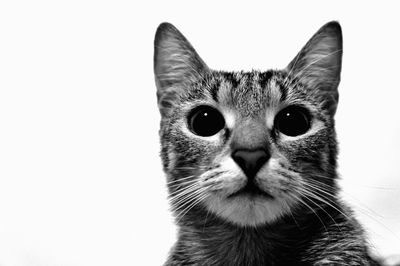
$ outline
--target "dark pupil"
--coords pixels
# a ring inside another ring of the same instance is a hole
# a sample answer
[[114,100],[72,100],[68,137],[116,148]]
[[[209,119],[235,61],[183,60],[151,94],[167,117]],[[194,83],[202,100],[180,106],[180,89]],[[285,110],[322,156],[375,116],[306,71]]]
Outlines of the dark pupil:
[[197,135],[202,136],[210,136],[214,135],[224,128],[225,124],[224,119],[222,115],[219,111],[214,108],[207,106],[200,106],[193,110],[189,116],[189,125],[192,132]]
[[310,126],[310,121],[308,113],[304,108],[292,106],[293,107],[288,107],[279,112],[275,118],[275,128],[285,135],[292,136],[296,136],[301,135],[305,133],[309,130]]

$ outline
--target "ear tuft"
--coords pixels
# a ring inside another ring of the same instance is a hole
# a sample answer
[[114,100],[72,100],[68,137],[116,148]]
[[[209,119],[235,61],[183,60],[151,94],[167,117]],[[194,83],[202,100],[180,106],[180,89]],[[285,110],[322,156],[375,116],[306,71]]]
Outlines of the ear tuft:
[[326,24],[318,30],[316,34],[312,37],[288,66],[286,69],[290,79],[297,79],[307,87],[312,90],[316,90],[324,102],[325,106],[333,116],[335,114],[339,96],[337,88],[339,84],[342,60],[342,33],[340,23],[333,21]]

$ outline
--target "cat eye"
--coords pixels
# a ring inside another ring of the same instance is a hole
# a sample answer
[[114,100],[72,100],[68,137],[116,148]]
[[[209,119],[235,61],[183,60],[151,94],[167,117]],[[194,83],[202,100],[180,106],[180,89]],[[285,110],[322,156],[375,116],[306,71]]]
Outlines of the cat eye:
[[301,135],[305,133],[309,130],[311,126],[310,121],[310,115],[308,111],[304,108],[299,106],[289,106],[280,111],[276,116],[274,121],[274,125],[275,129],[287,136],[297,136]]
[[222,114],[216,109],[210,106],[199,106],[191,111],[188,117],[188,121],[189,129],[195,134],[199,136],[206,137],[214,135],[224,128],[225,124],[224,118]]

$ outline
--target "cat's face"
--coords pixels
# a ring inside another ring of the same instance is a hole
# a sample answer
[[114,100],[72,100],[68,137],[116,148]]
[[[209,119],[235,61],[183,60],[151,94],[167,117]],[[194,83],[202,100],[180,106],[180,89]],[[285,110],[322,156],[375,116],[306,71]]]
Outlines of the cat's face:
[[284,215],[295,211],[299,206],[317,208],[309,205],[317,201],[328,201],[335,191],[336,144],[333,120],[338,98],[337,88],[340,78],[342,41],[340,26],[335,22],[330,22],[320,29],[289,65],[286,69],[280,71],[224,72],[210,70],[201,59],[186,39],[171,24],[162,24],[158,29],[155,42],[155,70],[159,105],[162,117],[160,130],[164,168],[167,174],[169,191],[173,208],[179,219],[194,207],[202,208],[229,222],[243,226],[254,226],[271,222]]

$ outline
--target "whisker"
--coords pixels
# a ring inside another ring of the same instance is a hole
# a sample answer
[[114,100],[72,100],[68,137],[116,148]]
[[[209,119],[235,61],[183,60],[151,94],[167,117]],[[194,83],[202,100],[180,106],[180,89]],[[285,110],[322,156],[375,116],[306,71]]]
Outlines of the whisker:
[[[335,203],[332,199],[325,197],[325,196],[318,193],[319,192],[311,191],[309,190],[304,188],[304,192],[307,193],[308,193],[309,196],[321,202],[326,204],[334,209],[343,215],[348,219],[351,220],[351,218],[341,210],[340,211],[339,207],[336,202]],[[314,189],[316,190],[319,189],[314,186],[312,186],[309,184],[307,184],[310,188],[314,190]]]
[[189,183],[170,186],[170,188],[173,188],[173,190],[170,194],[170,196],[172,196],[178,193],[178,192],[197,184],[198,185],[199,185],[198,182],[194,181]]
[[181,204],[181,203],[186,201],[192,197],[196,196],[197,194],[202,192],[204,190],[208,188],[199,188],[201,189],[196,188],[189,191],[188,191],[183,195],[182,196],[175,199],[173,200],[175,201],[171,201],[173,204],[173,206],[177,206]]
[[196,175],[189,175],[189,176],[181,178],[176,179],[172,181],[167,182],[167,184],[170,184],[175,183],[180,181],[189,179],[194,177]]
[[186,213],[201,201],[205,199],[205,198],[209,196],[205,193],[204,192],[208,189],[206,188],[202,188],[192,195],[193,196],[178,208],[183,209],[181,208],[185,207],[183,210],[179,211],[178,215],[177,213],[178,222]]
[[347,185],[355,186],[359,188],[359,187],[367,189],[387,190],[390,191],[400,191],[400,187],[390,187],[370,185],[361,184],[356,182],[344,181],[343,179],[342,183],[343,182]]
[[301,229],[298,223],[293,214],[292,210],[289,208],[288,209],[289,213],[294,221],[298,229],[301,230]]
[[181,217],[178,219],[178,223],[192,208],[202,201],[207,197],[209,196],[204,193],[196,197],[194,197],[194,201],[181,212],[178,215],[178,217]]
[[[375,217],[383,217],[366,206],[360,201],[356,199],[356,198],[342,190],[343,193],[351,197],[355,200],[356,200],[359,207],[358,209],[360,212],[379,224],[391,233],[398,239],[400,240],[400,237],[387,226],[382,222]],[[327,185],[316,180],[312,180],[312,182],[318,183],[314,185],[330,187]],[[335,203],[329,199],[324,197],[320,194],[318,193],[319,196],[335,204],[335,205],[338,203]],[[325,193],[326,194],[330,194],[322,189],[319,189],[315,186],[314,189],[318,190]],[[339,212],[344,215],[347,219],[351,219],[341,211]],[[336,207],[335,209],[339,211]]]
[[188,180],[183,182],[170,185],[168,186],[172,188],[179,187],[187,186],[191,184],[196,183],[199,181],[195,179],[193,180]]
[[171,201],[174,200],[179,197],[188,193],[190,193],[200,187],[201,186],[197,183],[191,185],[190,186],[184,187],[178,190],[171,193],[170,196],[169,200]]
[[198,169],[198,166],[194,167],[188,166],[180,166],[178,167],[174,167],[175,171],[177,169],[181,170],[179,169],[186,170],[188,169],[193,170]]
[[[327,215],[329,216],[329,217],[340,231],[342,232],[341,227],[334,218],[330,214],[330,213],[326,211],[323,207],[311,199],[315,199],[321,201],[318,197],[311,192],[307,190],[305,190],[302,192],[308,194],[304,195],[311,203],[315,205],[320,209]],[[334,207],[333,207],[341,213],[342,213],[341,211]],[[323,201],[321,202],[324,202],[325,204],[329,204]],[[310,197],[308,197],[306,196],[308,195]],[[347,217],[344,213],[345,217]]]
[[180,213],[183,211],[181,210],[187,208],[184,206],[187,206],[196,199],[196,196],[201,195],[201,192],[199,192],[195,194],[191,194],[191,195],[186,197],[175,204],[171,206],[172,208]]
[[[312,207],[306,203],[307,202],[303,201],[303,198],[302,200],[300,195],[300,197],[295,196],[297,195],[292,194],[293,198],[294,197],[301,203],[313,212],[318,219],[321,223],[323,226],[326,232],[328,233],[328,232],[327,228],[322,220]],[[305,197],[307,198],[306,195]]]
[[323,193],[329,197],[336,198],[336,196],[328,191],[332,189],[332,188],[328,186],[326,186],[327,191],[323,188],[321,188],[321,185],[323,185],[316,182],[313,181],[315,180],[307,180],[307,182],[304,182],[303,185],[310,187],[313,191],[316,190],[322,193]]
[[[371,213],[367,215],[372,215],[382,217],[382,216],[371,209],[369,208],[360,201],[350,194],[343,190],[341,190],[341,192],[353,198],[361,208],[363,208]],[[320,181],[314,180],[307,180],[311,183],[313,183],[317,186],[316,189],[326,194],[330,194],[328,192],[321,188],[317,188],[320,186],[324,186],[328,188],[330,187]],[[366,213],[365,213],[363,214],[368,214]]]
[[200,188],[198,187],[194,187],[184,190],[180,193],[176,195],[172,198],[169,199],[170,203],[173,205],[179,204],[182,200],[183,201],[188,198],[193,194]]

